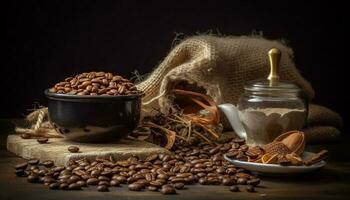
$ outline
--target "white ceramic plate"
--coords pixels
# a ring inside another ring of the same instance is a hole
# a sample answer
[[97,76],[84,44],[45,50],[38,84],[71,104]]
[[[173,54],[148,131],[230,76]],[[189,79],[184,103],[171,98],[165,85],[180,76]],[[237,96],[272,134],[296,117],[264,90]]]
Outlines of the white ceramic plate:
[[[245,169],[255,172],[267,174],[287,174],[304,173],[314,171],[323,167],[327,164],[326,163],[325,161],[321,161],[313,165],[309,166],[284,166],[277,164],[266,164],[250,162],[242,161],[228,158],[225,154],[224,158],[236,166]],[[304,152],[301,157],[304,159],[307,159],[314,155],[314,153],[308,152]]]

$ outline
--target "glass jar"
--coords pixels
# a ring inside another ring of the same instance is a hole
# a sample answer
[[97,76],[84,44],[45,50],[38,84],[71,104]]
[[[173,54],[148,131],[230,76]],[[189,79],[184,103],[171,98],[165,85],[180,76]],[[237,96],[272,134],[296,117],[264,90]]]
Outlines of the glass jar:
[[244,87],[245,91],[239,99],[237,106],[239,118],[246,132],[247,145],[263,145],[273,141],[276,137],[285,132],[293,130],[300,130],[304,127],[308,113],[308,104],[300,88],[291,82],[283,81],[279,81],[278,70],[278,65],[280,57],[280,51],[277,49],[272,49],[269,53],[271,70],[268,78],[264,80],[257,80],[250,82]]

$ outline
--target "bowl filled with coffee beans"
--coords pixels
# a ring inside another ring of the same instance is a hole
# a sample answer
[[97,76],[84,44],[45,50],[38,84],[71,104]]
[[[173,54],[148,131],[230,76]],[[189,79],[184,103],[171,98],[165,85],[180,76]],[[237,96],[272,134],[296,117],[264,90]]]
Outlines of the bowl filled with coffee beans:
[[45,94],[48,99],[49,119],[56,131],[63,135],[67,139],[75,141],[88,142],[98,142],[115,141],[127,136],[138,124],[140,118],[141,100],[143,92],[138,90],[133,83],[121,76],[110,73],[102,72],[90,72],[79,74],[73,77],[69,77],[56,84],[52,88],[45,90]]

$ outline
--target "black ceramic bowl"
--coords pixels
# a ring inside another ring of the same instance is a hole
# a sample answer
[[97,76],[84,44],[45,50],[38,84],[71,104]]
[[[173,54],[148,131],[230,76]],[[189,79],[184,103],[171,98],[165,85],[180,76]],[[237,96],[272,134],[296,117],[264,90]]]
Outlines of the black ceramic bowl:
[[140,117],[141,101],[143,93],[132,95],[110,96],[97,96],[81,95],[83,96],[52,93],[45,89],[45,94],[48,100],[49,119],[55,128],[57,132],[61,133],[64,137],[70,140],[82,142],[105,142],[116,141],[126,136],[138,125]]

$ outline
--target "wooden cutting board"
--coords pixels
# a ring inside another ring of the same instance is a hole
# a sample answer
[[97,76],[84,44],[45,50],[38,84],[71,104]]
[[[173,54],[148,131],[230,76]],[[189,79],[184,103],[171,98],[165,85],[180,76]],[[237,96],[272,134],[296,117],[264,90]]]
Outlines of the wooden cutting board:
[[[65,165],[70,160],[85,157],[91,160],[95,159],[97,157],[103,157],[108,158],[111,156],[116,160],[122,160],[134,155],[138,156],[140,158],[144,158],[149,155],[155,153],[170,153],[166,149],[150,143],[131,139],[123,139],[116,143],[96,144],[78,143],[69,141],[59,138],[50,138],[48,143],[44,144],[40,144],[34,139],[23,139],[18,135],[9,135],[7,139],[7,150],[14,153],[17,155],[26,159],[35,158],[42,160],[53,160],[56,165]],[[80,151],[79,153],[71,153],[66,149],[73,145],[79,147]]]

